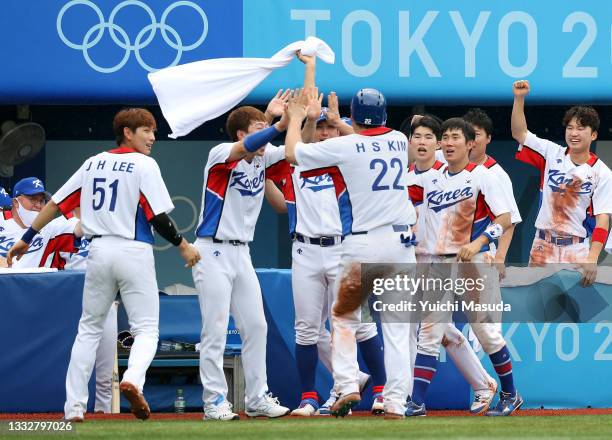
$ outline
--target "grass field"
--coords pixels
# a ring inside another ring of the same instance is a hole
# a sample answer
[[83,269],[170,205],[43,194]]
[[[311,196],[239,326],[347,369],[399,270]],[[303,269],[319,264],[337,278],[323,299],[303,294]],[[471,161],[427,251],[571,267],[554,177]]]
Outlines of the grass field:
[[[62,434],[69,437],[75,435],[80,439],[93,439],[102,438],[143,440],[166,439],[199,439],[214,438],[237,439],[330,439],[366,439],[371,440],[383,438],[452,438],[537,439],[555,438],[560,439],[608,439],[612,438],[612,415],[571,415],[567,416],[546,416],[497,418],[475,417],[428,417],[391,421],[376,417],[349,417],[345,419],[325,418],[302,419],[298,418],[286,418],[274,420],[259,419],[255,420],[244,419],[232,422],[216,422],[196,420],[192,416],[185,420],[175,419],[154,419],[143,422],[134,419],[114,420],[93,419],[77,425],[75,434]],[[23,435],[10,435],[3,438],[28,438]],[[40,434],[29,436],[40,439]]]

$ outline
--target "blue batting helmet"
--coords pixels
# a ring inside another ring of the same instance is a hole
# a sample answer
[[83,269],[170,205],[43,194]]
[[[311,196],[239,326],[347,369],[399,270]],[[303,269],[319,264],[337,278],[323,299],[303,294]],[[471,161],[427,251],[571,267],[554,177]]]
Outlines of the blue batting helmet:
[[354,96],[351,101],[351,115],[353,120],[360,124],[368,126],[382,126],[386,124],[387,115],[386,110],[386,100],[383,94],[375,89],[365,88],[359,90]]

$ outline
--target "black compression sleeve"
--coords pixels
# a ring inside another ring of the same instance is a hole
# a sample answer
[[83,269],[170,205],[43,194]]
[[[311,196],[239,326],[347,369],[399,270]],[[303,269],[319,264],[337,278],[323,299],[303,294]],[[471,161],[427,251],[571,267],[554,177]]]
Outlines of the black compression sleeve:
[[165,239],[175,246],[177,246],[181,243],[183,238],[181,234],[177,231],[175,226],[172,221],[166,213],[161,213],[151,219],[150,223],[159,234]]

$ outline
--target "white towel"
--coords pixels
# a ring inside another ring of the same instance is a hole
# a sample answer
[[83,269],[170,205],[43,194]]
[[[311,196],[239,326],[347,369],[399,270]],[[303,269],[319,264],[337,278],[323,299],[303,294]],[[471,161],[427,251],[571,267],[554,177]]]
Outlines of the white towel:
[[297,41],[285,47],[270,58],[224,58],[205,60],[167,68],[149,74],[148,78],[152,85],[163,114],[172,129],[171,139],[186,135],[202,124],[223,114],[237,105],[263,80],[274,70],[286,66],[293,58],[297,51],[301,50],[304,55],[311,56],[315,55],[328,64],[334,64],[335,55],[331,48],[323,41],[315,37],[309,37],[304,41]]

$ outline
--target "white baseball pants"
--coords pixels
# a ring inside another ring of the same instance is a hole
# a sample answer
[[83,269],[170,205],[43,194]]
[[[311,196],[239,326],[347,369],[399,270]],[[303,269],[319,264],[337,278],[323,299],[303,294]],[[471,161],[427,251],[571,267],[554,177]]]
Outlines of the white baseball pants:
[[251,259],[249,247],[245,245],[215,244],[209,239],[198,238],[195,244],[202,258],[192,270],[195,285],[198,291],[203,326],[201,334],[200,357],[200,374],[203,387],[203,398],[204,406],[221,404],[227,397],[228,388],[223,369],[223,356],[226,343],[227,331],[230,312],[240,333],[242,344],[242,360],[245,377],[245,403],[247,408],[255,408],[268,390],[266,364],[267,325],[264,313],[261,289]]
[[[292,285],[295,313],[296,344],[307,345],[318,344],[320,337],[326,338],[322,326],[331,314],[331,306],[334,300],[334,287],[340,265],[341,251],[341,244],[326,247],[294,241],[292,252]],[[360,342],[374,337],[377,333],[376,323],[365,323],[359,325],[356,334],[356,340]]]
[[144,384],[146,372],[156,352],[158,339],[159,301],[152,246],[146,243],[112,236],[106,236],[92,240],[90,247],[83,296],[83,311],[79,322],[78,333],[73,346],[66,381],[66,401],[64,410],[66,418],[82,417],[86,410],[88,395],[88,382],[94,366],[97,352],[106,319],[117,292],[121,291],[121,297],[127,312],[131,332],[135,337],[128,361],[128,367],[123,376],[123,381],[132,383],[141,391]]
[[[430,256],[432,264],[431,270],[436,272],[434,275],[439,277],[460,276],[473,278],[480,277],[484,279],[486,287],[483,294],[494,296],[500,296],[500,290],[498,273],[495,267],[483,264],[491,261],[491,254],[484,252],[475,255],[472,260],[473,263],[482,263],[477,268],[473,265],[465,266],[451,259],[435,256]],[[427,355],[438,356],[440,346],[451,321],[452,312],[434,312],[421,325],[419,333],[418,352]],[[501,323],[494,323],[480,322],[477,318],[470,324],[474,333],[487,354],[491,354],[500,350],[505,344],[501,331]],[[436,268],[435,263],[454,263],[452,267],[447,265]],[[449,302],[453,301],[454,292],[447,292]],[[463,270],[471,272],[462,275]],[[472,321],[472,317],[468,316],[468,320]],[[449,273],[437,272],[438,270]]]
[[115,357],[117,344],[117,336],[118,332],[117,327],[117,302],[113,302],[105,321],[101,338],[96,354],[95,368],[96,372],[96,394],[94,412],[111,413],[112,391],[112,377]]
[[[384,358],[387,380],[383,393],[386,411],[403,414],[410,384],[412,380],[412,372],[408,367],[411,361],[410,330],[410,322],[397,322],[389,323],[383,322],[382,326],[385,348]],[[342,250],[340,276],[335,283],[335,298],[338,298],[342,275],[354,263],[416,263],[414,248],[405,246],[400,240],[401,233],[394,232],[391,226],[374,230],[362,235],[349,235],[342,244]],[[338,391],[342,394],[359,393],[358,376],[357,349],[355,335],[361,319],[359,308],[353,312],[339,316],[333,313],[332,318],[333,331],[332,343],[333,376]],[[404,235],[410,235],[408,230]]]

